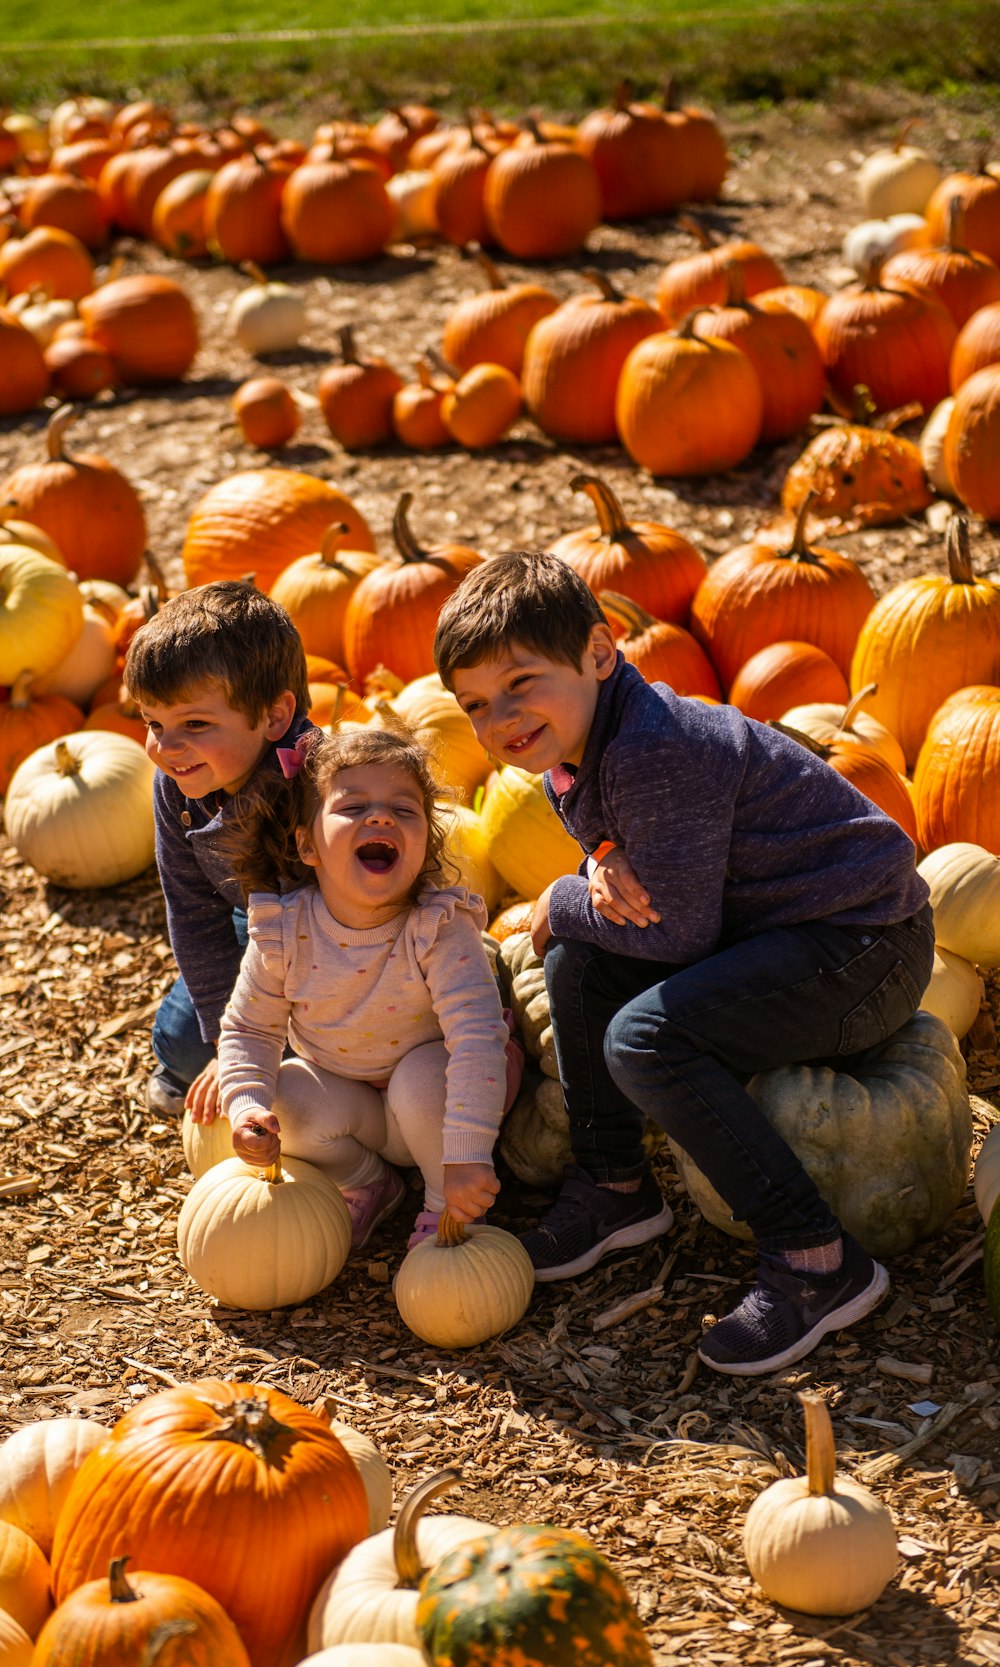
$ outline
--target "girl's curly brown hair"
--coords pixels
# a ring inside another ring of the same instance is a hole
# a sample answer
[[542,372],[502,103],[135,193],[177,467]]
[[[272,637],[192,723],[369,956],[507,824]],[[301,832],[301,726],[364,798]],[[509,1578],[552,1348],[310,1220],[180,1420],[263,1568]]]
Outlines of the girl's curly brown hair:
[[427,855],[410,894],[413,899],[427,885],[446,885],[458,878],[458,870],[445,854],[448,792],[434,778],[427,752],[401,724],[392,730],[360,728],[329,733],[319,730],[305,731],[299,745],[305,756],[298,772],[289,780],[275,770],[241,789],[240,813],[226,833],[225,848],[245,899],[254,891],[284,892],[316,881],[316,870],[300,860],[295,837],[296,828],[311,826],[326,799],[335,776],[343,770],[373,764],[398,766],[406,771],[419,787],[428,825]]

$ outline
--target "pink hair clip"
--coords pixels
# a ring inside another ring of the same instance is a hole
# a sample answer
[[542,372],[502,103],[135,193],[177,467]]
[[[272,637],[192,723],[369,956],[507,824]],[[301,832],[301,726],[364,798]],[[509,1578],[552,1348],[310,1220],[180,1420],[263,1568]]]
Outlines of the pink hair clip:
[[275,747],[275,753],[283,774],[288,779],[292,779],[297,775],[307,756],[309,749],[309,731],[301,734],[293,747]]

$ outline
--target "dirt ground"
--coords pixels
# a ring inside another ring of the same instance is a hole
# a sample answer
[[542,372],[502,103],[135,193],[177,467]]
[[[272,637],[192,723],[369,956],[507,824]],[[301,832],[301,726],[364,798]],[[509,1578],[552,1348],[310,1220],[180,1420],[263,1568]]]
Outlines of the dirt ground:
[[[412,1213],[406,1208],[319,1298],[295,1310],[255,1316],[216,1309],[181,1273],[175,1251],[175,1216],[189,1184],[176,1127],[154,1122],[142,1107],[151,1014],[174,973],[155,874],[98,895],[49,888],[0,840],[0,1433],[33,1419],[74,1412],[106,1423],[163,1384],[212,1375],[266,1383],[308,1402],[323,1394],[381,1446],[398,1491],[447,1462],[464,1465],[467,1479],[454,1507],[491,1521],[547,1520],[587,1532],[625,1574],[661,1667],[702,1663],[887,1664],[1000,1663],[1000,1356],[982,1292],[982,1229],[970,1191],[945,1233],[892,1262],[892,1294],[878,1312],[789,1371],[755,1383],[721,1380],[696,1363],[702,1314],[724,1312],[752,1268],[750,1252],[703,1222],[664,1160],[658,1173],[678,1220],[668,1239],[605,1263],[579,1281],[539,1289],[523,1322],[499,1340],[460,1356],[423,1346],[401,1325],[390,1290]],[[542,544],[593,517],[567,483],[580,468],[606,476],[631,516],[670,522],[713,557],[738,543],[775,509],[783,473],[801,448],[792,441],[720,478],[666,483],[640,475],[618,449],[558,450],[524,422],[493,454],[382,452],[350,458],[331,440],[315,408],[307,410],[299,442],[272,460],[324,476],[352,495],[385,550],[399,493],[413,492],[412,527],[423,544],[458,539],[486,550]],[[898,1578],[871,1610],[839,1620],[810,1620],[764,1601],[740,1555],[744,1508],[769,1479],[803,1469],[802,1426],[795,1390],[816,1386],[830,1403],[843,1468],[869,1482],[895,1514],[901,1553]],[[69,449],[98,450],[128,472],[145,497],[151,548],[175,584],[186,519],[199,496],[226,473],[270,461],[238,441],[227,396],[256,367],[224,334],[225,310],[244,280],[226,268],[183,270],[202,322],[204,345],[188,382],[160,393],[106,395],[79,416]],[[840,236],[856,215],[852,171],[860,155],[893,131],[888,100],[865,94],[840,110],[784,110],[724,122],[735,161],[723,202],[706,218],[761,241],[795,279],[831,288],[841,279]],[[355,323],[361,346],[406,370],[477,281],[453,250],[401,250],[365,270],[277,272],[303,288],[310,310],[308,346],[280,360],[277,373],[308,395],[343,323]],[[691,241],[668,222],[598,231],[586,259],[529,270],[563,295],[581,288],[576,269],[593,263],[649,298],[663,263]],[[941,562],[941,535],[925,519],[833,540],[862,562],[877,592]],[[987,1019],[968,1053],[978,1141],[1000,1114],[1000,1056]],[[974,111],[924,105],[921,140],[949,165],[968,162],[978,124]],[[0,471],[37,456],[46,412],[0,426]],[[531,1219],[546,1201],[506,1177],[497,1217],[502,1225]],[[616,1326],[596,1324],[614,1304],[660,1277],[662,1300]],[[973,529],[977,569],[1000,579],[1000,552],[986,529]],[[173,262],[137,248],[140,265],[178,272]],[[988,981],[988,1013],[997,1018],[1000,988]]]

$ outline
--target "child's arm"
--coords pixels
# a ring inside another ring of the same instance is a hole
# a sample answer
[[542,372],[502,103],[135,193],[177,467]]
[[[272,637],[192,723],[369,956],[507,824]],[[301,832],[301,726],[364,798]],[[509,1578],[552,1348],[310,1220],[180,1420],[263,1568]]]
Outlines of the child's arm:
[[492,1164],[445,1164],[443,1189],[449,1213],[456,1221],[467,1222],[476,1220],[489,1210],[501,1188]]
[[604,846],[588,860],[590,901],[600,915],[617,925],[631,924],[642,927],[659,922],[661,917],[652,906],[650,897],[630,864],[623,848],[619,846]]
[[284,971],[280,951],[280,906],[275,899],[259,912],[266,917],[263,924],[251,903],[249,941],[238,978],[222,1021],[219,1049],[219,1094],[222,1110],[232,1126],[234,1150],[248,1162],[265,1168],[277,1157],[280,1126],[272,1111],[280,1062],[287,1035],[291,1003],[284,993]]

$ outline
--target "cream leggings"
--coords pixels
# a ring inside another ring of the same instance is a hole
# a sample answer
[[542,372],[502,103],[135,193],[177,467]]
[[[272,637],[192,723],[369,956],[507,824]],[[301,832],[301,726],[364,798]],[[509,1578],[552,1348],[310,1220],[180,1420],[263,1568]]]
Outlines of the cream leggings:
[[280,1124],[282,1152],[314,1164],[342,1189],[364,1186],[379,1177],[382,1159],[403,1167],[419,1167],[425,1181],[425,1209],[439,1212],[444,1206],[442,1153],[448,1053],[444,1041],[432,1041],[414,1048],[399,1061],[384,1091],[362,1081],[345,1079],[298,1058],[286,1059],[280,1066],[273,1110]]

